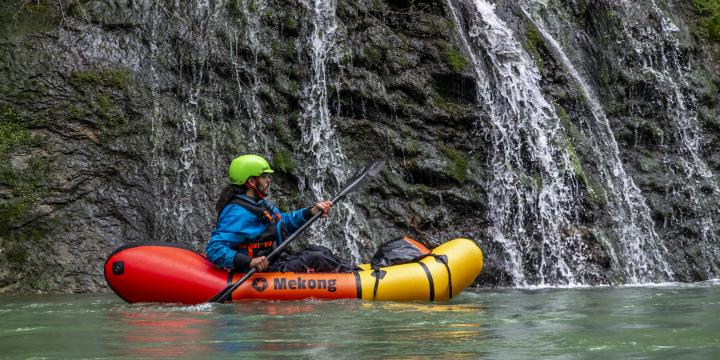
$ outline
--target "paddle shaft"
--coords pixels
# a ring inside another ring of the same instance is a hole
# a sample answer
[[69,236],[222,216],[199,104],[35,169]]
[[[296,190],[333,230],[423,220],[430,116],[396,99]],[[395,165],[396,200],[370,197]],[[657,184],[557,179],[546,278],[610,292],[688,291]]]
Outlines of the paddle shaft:
[[[276,248],[267,256],[268,260],[271,260],[283,251],[285,247],[301,234],[304,230],[317,220],[324,213],[318,212],[309,219],[290,236]],[[237,288],[250,278],[253,274],[257,272],[257,268],[252,268],[240,279],[235,283],[229,286],[208,301],[212,303],[217,302],[225,302]],[[334,204],[340,200],[351,190],[347,188],[343,190],[330,201]]]

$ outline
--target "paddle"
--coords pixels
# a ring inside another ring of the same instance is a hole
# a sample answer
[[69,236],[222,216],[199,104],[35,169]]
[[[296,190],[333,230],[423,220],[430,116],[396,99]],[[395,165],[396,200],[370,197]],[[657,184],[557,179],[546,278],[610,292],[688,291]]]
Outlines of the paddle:
[[[364,184],[371,178],[377,175],[384,167],[385,161],[380,159],[376,159],[371,161],[357,171],[335,197],[330,200],[335,204],[344,197]],[[211,303],[225,302],[237,288],[250,278],[258,269],[252,268],[240,279],[235,283],[228,286],[208,301]],[[322,211],[314,215],[273,251],[267,257],[269,261],[282,252],[284,248],[296,238],[322,215]]]

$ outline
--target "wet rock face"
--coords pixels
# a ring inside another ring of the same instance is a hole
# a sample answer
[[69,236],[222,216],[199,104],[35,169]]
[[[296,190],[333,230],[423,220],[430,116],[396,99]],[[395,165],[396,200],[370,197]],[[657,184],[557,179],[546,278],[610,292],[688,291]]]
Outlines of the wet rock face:
[[[611,122],[626,169],[643,193],[654,220],[657,232],[667,248],[676,278],[683,281],[695,281],[717,276],[717,266],[711,264],[717,261],[718,232],[715,224],[718,215],[717,198],[717,164],[713,164],[712,157],[717,131],[707,120],[718,114],[717,90],[720,79],[717,72],[708,71],[718,66],[718,44],[701,34],[697,13],[691,4],[670,2],[654,8],[648,4],[620,5],[602,2],[588,6],[586,11],[574,15],[587,30],[588,56],[598,58],[597,62],[590,64],[604,107]],[[601,16],[587,16],[588,11]]]
[[[311,203],[313,195],[298,188],[303,173],[299,121],[301,89],[308,81],[307,35],[312,31],[311,11],[300,2],[242,1],[208,5],[145,1],[87,1],[57,5],[38,5],[19,1],[2,4],[3,23],[0,38],[0,97],[2,133],[0,264],[0,291],[8,293],[97,291],[105,288],[102,272],[104,257],[121,244],[138,241],[175,241],[202,249],[213,226],[215,198],[225,183],[224,174],[229,159],[246,152],[266,154],[278,171],[273,195],[283,207],[294,208]],[[463,215],[481,212],[484,205],[480,167],[484,155],[473,132],[476,114],[471,74],[463,61],[441,2],[400,2],[363,4],[341,1],[337,10],[340,36],[334,58],[328,62],[329,109],[351,168],[373,156],[389,157],[391,165],[378,182],[354,199],[370,221],[364,237],[388,238],[405,233],[436,244],[446,240],[449,230],[480,232],[482,219]],[[375,245],[366,239],[360,252],[368,259]]]
[[[672,265],[675,279],[686,281],[703,280],[717,275],[717,268],[718,230],[714,223],[718,216],[717,197],[717,164],[712,161],[718,131],[708,121],[718,114],[717,89],[720,79],[717,72],[710,71],[718,66],[718,44],[703,33],[697,10],[690,3],[664,2],[655,7],[651,4],[623,2],[581,2],[569,12],[573,25],[580,34],[578,58],[587,59],[584,63],[609,119],[626,170],[642,192],[652,215],[657,233],[667,249],[668,260]],[[579,154],[586,165],[593,152],[576,144]],[[576,111],[564,95],[559,98],[572,114]]]
[[[316,199],[305,185],[307,151],[302,139],[302,91],[312,80],[308,38],[313,29],[312,10],[302,1],[262,1],[197,2],[97,0],[52,4],[10,1],[0,5],[0,293],[104,291],[102,268],[106,255],[127,242],[173,241],[202,250],[215,221],[214,202],[225,181],[226,166],[234,156],[250,152],[265,154],[276,169],[273,196],[284,210],[305,206]],[[366,220],[357,242],[364,261],[370,258],[376,243],[405,233],[433,246],[458,235],[476,238],[486,253],[486,267],[479,281],[485,285],[513,285],[513,279],[500,264],[504,247],[488,238],[487,162],[492,150],[486,136],[488,115],[479,107],[475,76],[444,1],[339,1],[336,8],[337,34],[327,65],[328,110],[350,169],[378,155],[390,161],[380,179],[352,199]],[[620,10],[607,3],[575,1],[568,5],[555,4],[585,36],[581,50],[606,109],[627,170],[645,195],[660,234],[678,266],[678,280],[700,280],[712,274],[707,247],[697,241],[704,228],[692,220],[715,215],[718,207],[709,200],[693,201],[716,190],[711,185],[684,188],[683,153],[666,112],[656,112],[662,86],[616,43],[624,39]],[[702,132],[701,157],[715,174],[720,163],[714,144],[718,141],[718,45],[692,32],[697,14],[690,5],[677,5],[681,29],[679,57],[683,66],[691,69],[691,87]],[[594,152],[580,134],[577,118],[590,116],[567,73],[540,38],[527,31],[527,22],[512,5],[499,5],[497,10],[510,24],[540,68],[543,90],[562,107],[579,166],[586,171],[586,190],[593,187]],[[608,256],[610,248],[588,229],[610,224],[601,215],[603,201],[586,193],[580,195],[586,209],[576,228],[566,230],[581,240],[598,275],[588,282],[609,282],[616,277]]]

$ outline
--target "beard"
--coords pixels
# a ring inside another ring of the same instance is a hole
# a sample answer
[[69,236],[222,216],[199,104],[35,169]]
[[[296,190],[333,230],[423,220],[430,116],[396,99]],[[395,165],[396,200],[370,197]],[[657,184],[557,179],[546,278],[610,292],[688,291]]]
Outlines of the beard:
[[269,190],[270,186],[269,184],[263,187],[259,185],[258,190],[262,192],[264,196],[270,195],[269,194]]

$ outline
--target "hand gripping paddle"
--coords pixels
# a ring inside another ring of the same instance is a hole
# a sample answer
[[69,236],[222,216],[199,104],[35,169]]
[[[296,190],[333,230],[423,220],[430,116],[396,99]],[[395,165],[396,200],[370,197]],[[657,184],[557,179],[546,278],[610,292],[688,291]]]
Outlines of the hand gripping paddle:
[[[357,171],[340,192],[330,201],[334,204],[345,197],[346,195],[367,183],[369,179],[377,175],[384,168],[385,161],[381,159],[376,159],[371,161]],[[235,283],[230,285],[221,291],[208,301],[211,303],[219,303],[226,302],[233,292],[253,275],[258,269],[252,268],[240,279]],[[267,256],[269,261],[282,252],[286,246],[292,242],[296,238],[322,215],[322,211],[314,215],[304,224],[299,228],[272,252]]]

